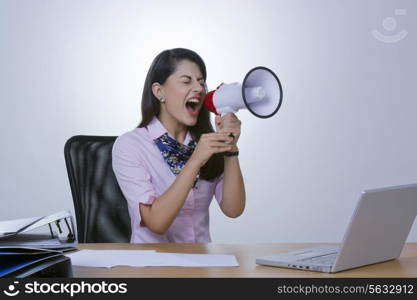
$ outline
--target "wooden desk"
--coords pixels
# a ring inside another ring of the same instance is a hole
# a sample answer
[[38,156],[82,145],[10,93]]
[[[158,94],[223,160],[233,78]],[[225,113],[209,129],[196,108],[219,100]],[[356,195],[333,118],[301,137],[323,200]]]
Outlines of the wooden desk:
[[159,252],[188,253],[230,254],[235,255],[240,265],[239,267],[209,267],[205,268],[199,267],[126,267],[102,268],[82,267],[74,266],[74,277],[80,277],[163,277],[167,278],[178,277],[194,277],[198,278],[209,277],[326,277],[417,277],[417,243],[407,243],[404,248],[399,259],[358,268],[332,274],[263,266],[255,264],[255,258],[261,256],[303,248],[314,246],[318,244],[194,244],[109,244],[79,244],[78,249],[101,249],[112,250],[116,249],[123,250],[133,249],[148,250],[155,250]]

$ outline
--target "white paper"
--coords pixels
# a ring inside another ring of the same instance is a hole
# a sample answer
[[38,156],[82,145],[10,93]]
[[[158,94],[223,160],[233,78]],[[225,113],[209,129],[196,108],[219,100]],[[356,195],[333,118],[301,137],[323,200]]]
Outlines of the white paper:
[[66,255],[70,257],[73,265],[81,266],[96,267],[132,266],[137,267],[163,266],[180,267],[227,267],[240,266],[233,255],[213,254],[196,254],[174,253],[161,253],[150,250],[80,250],[80,251]]
[[29,231],[42,226],[46,225],[55,221],[69,217],[71,217],[71,213],[68,211],[59,211],[59,212],[46,216],[42,218],[38,221],[25,229],[23,232]]
[[16,219],[14,220],[0,221],[0,236],[5,235],[9,235],[13,233],[13,234],[17,232],[23,228],[28,226],[36,222],[42,218],[43,217],[31,217],[33,218]]
[[234,255],[214,254],[199,254],[177,253],[156,253],[163,258],[163,262],[164,266],[172,266],[195,267],[234,267],[239,265]]
[[154,253],[154,250],[79,250],[79,251],[71,253],[65,255],[71,258],[72,265],[84,266],[95,267],[111,267],[117,265],[130,265],[129,263],[132,261],[136,261],[140,260],[147,253]]
[[4,237],[6,236],[15,234],[19,232],[25,232],[33,230],[33,229],[41,227],[50,223],[57,220],[69,217],[71,217],[71,213],[68,211],[62,211],[55,213],[48,216],[40,217],[35,217],[19,219],[12,220],[0,221],[0,237]]

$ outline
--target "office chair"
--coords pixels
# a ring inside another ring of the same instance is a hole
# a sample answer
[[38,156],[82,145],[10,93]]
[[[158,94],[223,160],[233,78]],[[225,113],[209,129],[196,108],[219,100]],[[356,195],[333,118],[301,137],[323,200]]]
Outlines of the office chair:
[[112,147],[116,138],[115,136],[80,136],[71,137],[66,143],[64,148],[65,160],[72,194],[76,217],[78,242],[83,243],[129,242],[131,233],[130,220],[128,212],[127,203],[122,193],[118,184],[112,168]]

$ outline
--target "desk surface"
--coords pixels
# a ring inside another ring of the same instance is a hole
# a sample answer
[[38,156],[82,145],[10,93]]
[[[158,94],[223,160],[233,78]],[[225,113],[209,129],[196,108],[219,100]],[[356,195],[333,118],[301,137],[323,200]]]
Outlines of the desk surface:
[[317,244],[239,244],[132,244],[105,243],[101,244],[79,244],[78,249],[115,250],[130,250],[134,249],[143,250],[155,250],[159,252],[186,253],[233,254],[241,265],[238,267],[130,267],[98,268],[74,266],[74,277],[162,277],[166,278],[179,277],[194,277],[198,278],[207,277],[318,277],[417,277],[417,243],[406,243],[399,259],[371,265],[332,274],[299,270],[262,266],[255,263],[255,257],[294,250],[301,248],[316,246]]

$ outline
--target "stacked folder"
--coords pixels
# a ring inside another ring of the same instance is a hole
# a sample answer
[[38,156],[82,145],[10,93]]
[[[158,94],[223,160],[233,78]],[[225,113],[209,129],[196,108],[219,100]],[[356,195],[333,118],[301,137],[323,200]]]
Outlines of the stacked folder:
[[76,250],[76,235],[75,235],[73,218],[70,212],[63,211],[47,216],[5,221],[0,221],[0,277],[12,277],[16,278],[29,277],[72,277],[72,271],[71,260],[63,254],[67,252]]

